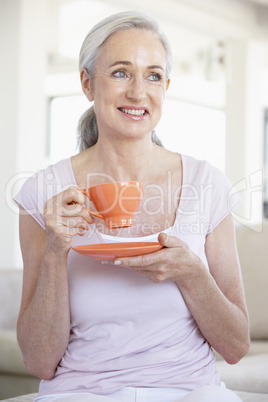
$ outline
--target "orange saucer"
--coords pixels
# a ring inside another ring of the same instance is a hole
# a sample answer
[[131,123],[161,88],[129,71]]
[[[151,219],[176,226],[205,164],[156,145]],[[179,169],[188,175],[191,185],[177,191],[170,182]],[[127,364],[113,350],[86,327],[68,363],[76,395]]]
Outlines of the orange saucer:
[[73,250],[83,255],[90,256],[102,260],[113,260],[120,257],[126,257],[142,255],[151,253],[160,250],[163,246],[156,242],[130,242],[128,243],[108,243],[87,245],[77,246],[73,247]]

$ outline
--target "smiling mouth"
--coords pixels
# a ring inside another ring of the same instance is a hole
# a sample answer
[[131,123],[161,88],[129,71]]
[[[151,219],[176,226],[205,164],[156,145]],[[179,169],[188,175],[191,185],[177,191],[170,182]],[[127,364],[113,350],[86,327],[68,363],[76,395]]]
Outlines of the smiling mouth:
[[133,110],[135,109],[117,108],[124,113],[135,116],[142,116],[146,114],[147,113],[148,113],[145,109],[135,110],[137,109]]

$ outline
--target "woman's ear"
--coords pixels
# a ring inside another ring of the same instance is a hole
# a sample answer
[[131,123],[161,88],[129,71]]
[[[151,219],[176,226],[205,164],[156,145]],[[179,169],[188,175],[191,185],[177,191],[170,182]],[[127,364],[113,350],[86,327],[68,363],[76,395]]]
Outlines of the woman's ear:
[[92,79],[90,77],[86,69],[83,69],[80,74],[80,77],[82,89],[87,98],[90,102],[94,100],[93,87]]

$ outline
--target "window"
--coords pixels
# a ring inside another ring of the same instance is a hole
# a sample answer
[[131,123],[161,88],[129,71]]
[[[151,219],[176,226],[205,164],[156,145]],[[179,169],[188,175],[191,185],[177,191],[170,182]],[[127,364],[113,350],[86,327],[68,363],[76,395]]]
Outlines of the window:
[[165,101],[162,119],[156,129],[156,132],[167,149],[190,155],[199,159],[205,159],[224,172],[225,166],[225,113],[220,110],[199,106],[174,100],[166,99]]
[[55,163],[60,160],[71,156],[78,152],[77,147],[77,124],[81,115],[91,106],[85,96],[79,95],[77,96],[65,96],[52,98],[50,104],[50,117],[48,147],[48,153],[49,163]]

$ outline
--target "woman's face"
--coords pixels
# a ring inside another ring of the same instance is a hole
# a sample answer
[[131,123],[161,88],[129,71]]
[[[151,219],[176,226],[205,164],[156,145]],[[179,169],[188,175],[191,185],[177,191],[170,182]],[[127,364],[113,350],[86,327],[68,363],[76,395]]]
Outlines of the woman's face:
[[120,137],[121,139],[140,138],[152,131],[160,120],[163,102],[169,82],[166,78],[166,57],[165,50],[160,40],[152,32],[136,29],[130,29],[112,35],[102,48],[97,60],[94,77],[88,79],[86,72],[82,73],[82,85],[85,93],[90,101],[94,100],[94,107],[97,119],[100,136],[104,135]]

